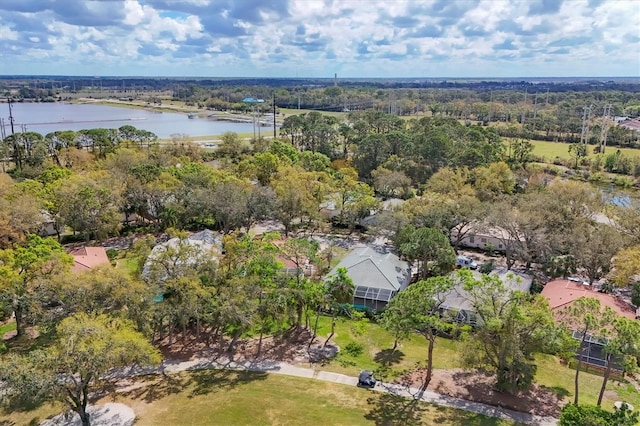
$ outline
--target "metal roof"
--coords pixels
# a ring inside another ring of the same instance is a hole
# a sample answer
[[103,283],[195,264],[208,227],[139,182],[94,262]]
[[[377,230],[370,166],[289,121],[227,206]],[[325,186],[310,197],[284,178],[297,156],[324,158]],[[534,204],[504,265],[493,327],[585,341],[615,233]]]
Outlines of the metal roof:
[[402,260],[396,255],[383,248],[375,247],[356,248],[348,254],[327,276],[333,276],[339,268],[343,267],[347,269],[348,276],[352,279],[356,288],[354,297],[372,300],[389,301],[397,292],[405,288],[409,284],[411,271],[409,263]]

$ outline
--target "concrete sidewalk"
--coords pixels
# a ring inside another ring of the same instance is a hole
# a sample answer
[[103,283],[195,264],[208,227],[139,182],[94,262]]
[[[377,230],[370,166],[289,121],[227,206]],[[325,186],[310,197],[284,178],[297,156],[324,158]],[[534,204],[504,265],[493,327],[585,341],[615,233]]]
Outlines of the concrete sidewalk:
[[[254,361],[235,361],[225,358],[210,359],[201,358],[182,362],[174,361],[163,362],[159,368],[134,368],[127,371],[122,371],[115,375],[125,378],[141,374],[166,373],[211,369],[223,369],[245,371],[253,371],[315,379],[357,387],[357,378],[341,374],[296,366],[285,362],[272,360]],[[408,387],[393,383],[384,383],[378,382],[373,390],[415,399],[434,404],[458,409],[493,417],[536,426],[557,426],[558,419],[551,417],[544,417],[516,411],[444,395],[428,390],[421,393],[420,389]]]

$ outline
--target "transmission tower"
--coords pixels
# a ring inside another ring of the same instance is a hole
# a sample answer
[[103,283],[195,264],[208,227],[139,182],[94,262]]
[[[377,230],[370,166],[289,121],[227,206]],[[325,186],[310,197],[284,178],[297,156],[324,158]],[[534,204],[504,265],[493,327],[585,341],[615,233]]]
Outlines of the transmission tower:
[[582,144],[587,145],[589,137],[589,133],[590,129],[589,125],[589,121],[591,118],[591,113],[593,105],[587,107],[583,107],[583,118],[580,142]]
[[601,125],[600,146],[600,153],[604,154],[606,146],[608,132],[611,125],[611,119],[610,117],[612,106],[611,104],[608,104],[603,107],[603,113]]

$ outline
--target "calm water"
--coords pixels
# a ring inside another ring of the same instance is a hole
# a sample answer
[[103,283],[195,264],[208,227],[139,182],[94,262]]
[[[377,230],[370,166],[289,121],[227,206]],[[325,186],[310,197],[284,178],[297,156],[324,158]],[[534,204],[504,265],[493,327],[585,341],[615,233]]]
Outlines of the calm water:
[[[235,123],[220,121],[215,121],[204,118],[189,119],[186,113],[160,113],[143,110],[87,104],[45,103],[13,103],[14,128],[16,132],[22,131],[22,125],[26,125],[26,130],[40,133],[44,135],[53,131],[70,130],[78,130],[96,128],[118,128],[125,125],[129,125],[155,133],[160,138],[168,138],[174,134],[184,134],[192,136],[220,135],[229,131],[240,133],[253,133],[253,123]],[[6,134],[10,134],[8,103],[0,103],[0,117],[4,120]],[[261,133],[267,135],[272,133],[271,128],[261,127]]]

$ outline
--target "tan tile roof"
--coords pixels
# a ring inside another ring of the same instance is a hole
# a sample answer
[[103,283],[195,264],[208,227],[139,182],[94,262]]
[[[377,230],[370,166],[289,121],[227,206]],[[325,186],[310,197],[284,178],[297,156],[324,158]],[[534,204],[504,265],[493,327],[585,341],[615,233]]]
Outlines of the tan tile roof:
[[599,300],[602,306],[608,306],[614,310],[619,315],[632,319],[636,319],[636,310],[630,305],[620,298],[613,295],[599,292],[592,289],[591,286],[578,283],[567,280],[555,280],[547,283],[541,293],[542,295],[546,297],[552,310],[557,310],[569,305],[577,299],[581,297],[586,297],[595,298]]
[[103,264],[109,264],[109,260],[105,250],[103,247],[79,247],[68,252],[74,257],[75,263],[71,269],[74,272],[79,272],[89,270]]

